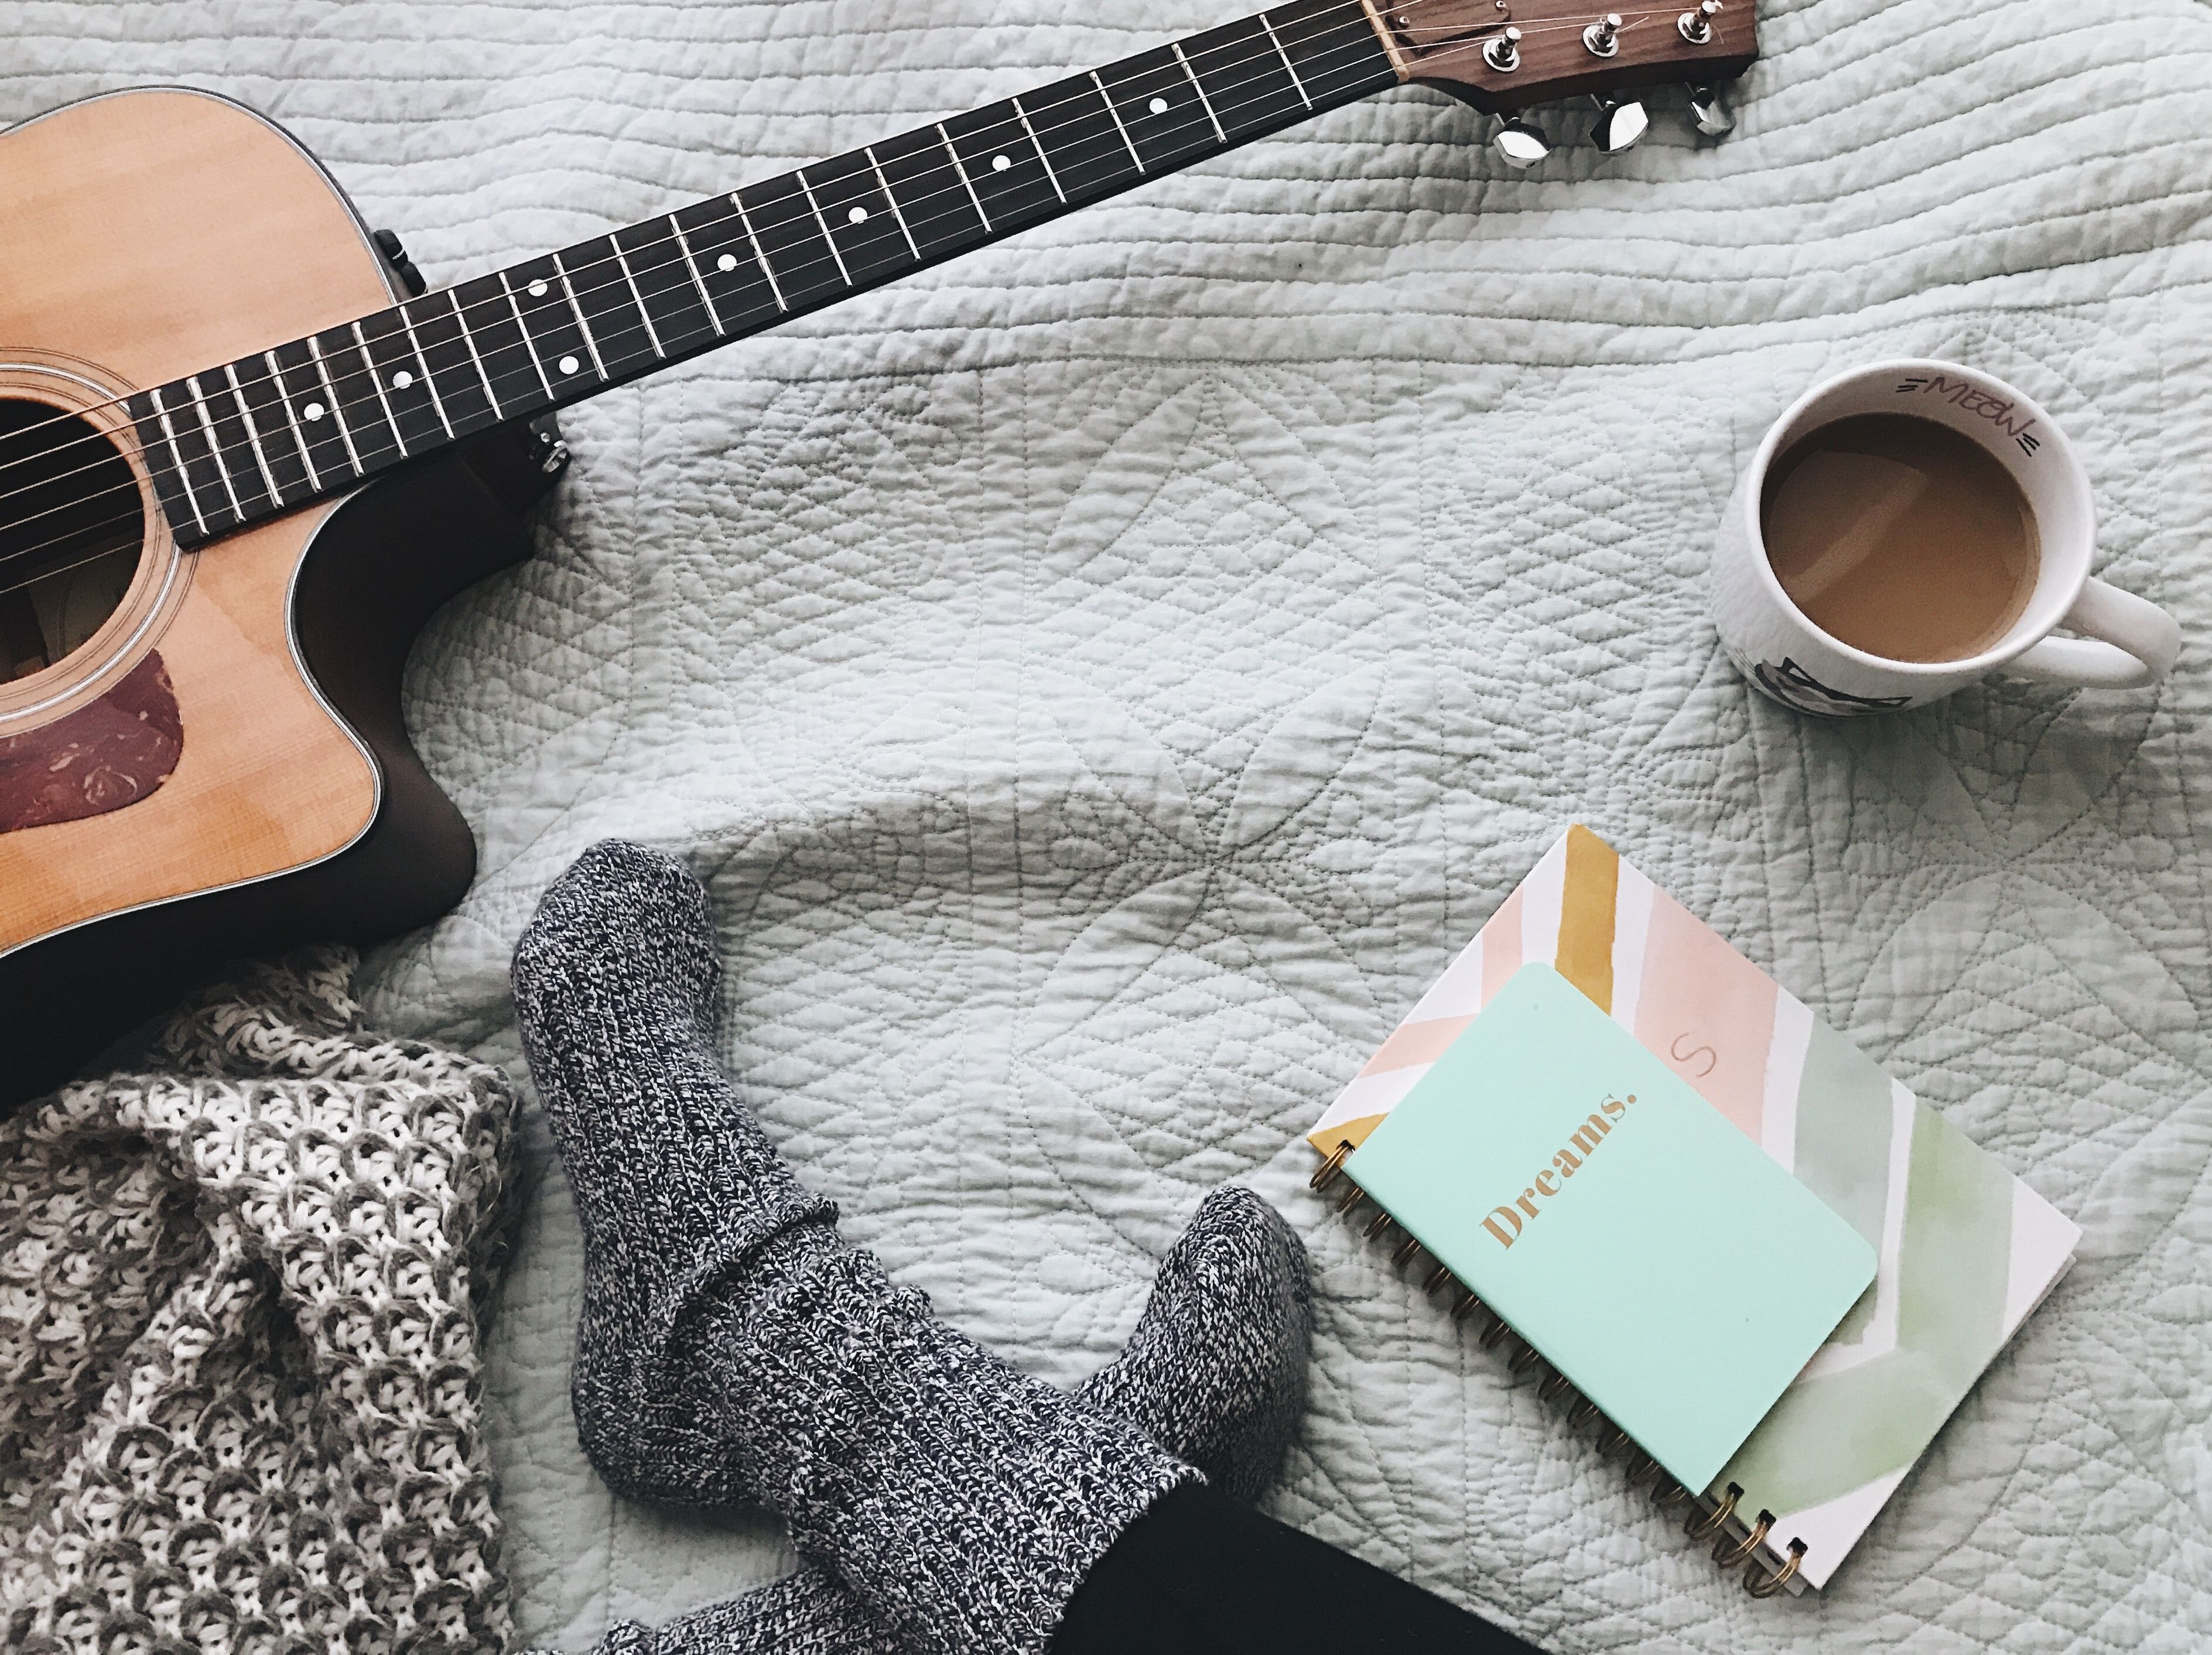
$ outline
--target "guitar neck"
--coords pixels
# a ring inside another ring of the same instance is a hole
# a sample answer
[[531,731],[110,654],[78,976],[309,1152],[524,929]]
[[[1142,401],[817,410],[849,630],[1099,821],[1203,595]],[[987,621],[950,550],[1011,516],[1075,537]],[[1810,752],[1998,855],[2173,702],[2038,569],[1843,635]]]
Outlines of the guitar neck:
[[127,403],[173,532],[187,548],[325,496],[492,426],[552,410],[1015,233],[1396,83],[1400,76],[1363,0],[1300,0],[858,149],[135,395]]

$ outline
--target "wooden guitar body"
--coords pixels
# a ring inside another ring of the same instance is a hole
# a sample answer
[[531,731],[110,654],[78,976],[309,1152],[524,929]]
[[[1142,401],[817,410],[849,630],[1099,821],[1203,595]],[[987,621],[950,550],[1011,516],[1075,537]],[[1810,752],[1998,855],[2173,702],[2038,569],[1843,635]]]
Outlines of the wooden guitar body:
[[[137,572],[116,611],[75,654],[0,684],[0,1104],[33,1094],[223,958],[319,936],[370,940],[424,923],[458,900],[474,872],[471,835],[413,754],[399,714],[398,678],[415,630],[445,597],[529,551],[519,511],[548,484],[528,430],[506,426],[354,492],[252,526],[196,552],[177,548],[138,473],[143,524]],[[384,258],[334,181],[285,131],[240,106],[201,93],[164,89],[112,94],[65,107],[0,135],[0,399],[73,411],[118,436],[106,463],[131,453],[114,397],[389,304],[396,295]]]

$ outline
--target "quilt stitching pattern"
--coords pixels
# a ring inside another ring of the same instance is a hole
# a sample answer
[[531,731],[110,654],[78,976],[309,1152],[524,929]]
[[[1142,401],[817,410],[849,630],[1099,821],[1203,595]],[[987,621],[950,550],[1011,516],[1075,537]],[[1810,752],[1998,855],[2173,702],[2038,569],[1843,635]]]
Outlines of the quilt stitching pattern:
[[[899,1277],[1021,1366],[1065,1384],[1105,1360],[1133,1321],[1154,1263],[1207,1183],[1240,1177],[1284,1205],[1313,1244],[1322,1297],[1314,1407],[1276,1512],[1561,1651],[2184,1652],[2212,1637],[2202,1466],[2212,1415],[2212,1071],[2202,616],[2212,611],[2212,143],[2201,119],[2212,18],[2183,1],[1778,0],[1726,145],[1694,143],[1668,94],[1644,146],[1609,161],[1572,143],[1528,174],[1495,162],[1481,117],[1420,90],[1384,97],[571,411],[572,470],[529,562],[449,605],[416,648],[406,695],[422,751],[480,832],[483,871],[459,913],[369,962],[375,1016],[518,1067],[505,964],[538,891],[586,843],[616,832],[680,849],[711,882],[731,965],[725,1056],[774,1133]],[[1754,1604],[1304,1189],[1303,1127],[1568,818],[1583,818],[2085,1226],[2081,1263],[1975,1391],[1819,1603]],[[364,0],[343,7],[16,0],[0,91],[7,119],[114,85],[186,80],[283,119],[441,282],[1013,91],[1214,21],[1151,0],[1090,8],[941,0],[866,24],[825,3]],[[2103,571],[2184,617],[2183,666],[2159,691],[2100,697],[1995,683],[1908,717],[1834,729],[1752,700],[1716,649],[1701,592],[1709,530],[1739,462],[1794,392],[1829,369],[1891,353],[1957,356],[2022,384],[2067,426],[2096,480]],[[565,1394],[578,1266],[568,1196],[534,1117],[521,1130],[528,1211],[489,1335],[487,1398],[524,1640],[568,1646],[773,1577],[790,1558],[765,1519],[678,1520],[612,1500],[580,1459]]]

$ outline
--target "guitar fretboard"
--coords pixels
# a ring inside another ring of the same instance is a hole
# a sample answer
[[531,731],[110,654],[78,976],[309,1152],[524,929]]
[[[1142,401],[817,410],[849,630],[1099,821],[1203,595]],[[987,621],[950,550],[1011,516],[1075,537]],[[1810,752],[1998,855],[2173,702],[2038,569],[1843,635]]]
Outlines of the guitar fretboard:
[[127,402],[172,530],[186,547],[322,496],[499,423],[531,417],[1016,232],[1395,83],[1392,65],[1358,0],[1301,0],[617,231],[135,395]]

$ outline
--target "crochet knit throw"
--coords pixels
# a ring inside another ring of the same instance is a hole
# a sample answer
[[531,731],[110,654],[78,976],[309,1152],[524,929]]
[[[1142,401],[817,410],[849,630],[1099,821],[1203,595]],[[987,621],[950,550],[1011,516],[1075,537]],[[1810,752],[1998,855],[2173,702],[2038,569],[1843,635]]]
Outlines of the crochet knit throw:
[[22,1652],[481,1652],[503,1649],[512,1631],[479,1398],[478,1311],[495,1263],[515,1101],[500,1071],[435,1048],[361,1031],[349,956],[330,951],[268,968],[186,1008],[157,1039],[143,1072],[77,1083],[0,1123],[0,1648]]

